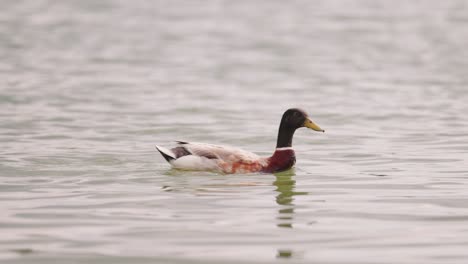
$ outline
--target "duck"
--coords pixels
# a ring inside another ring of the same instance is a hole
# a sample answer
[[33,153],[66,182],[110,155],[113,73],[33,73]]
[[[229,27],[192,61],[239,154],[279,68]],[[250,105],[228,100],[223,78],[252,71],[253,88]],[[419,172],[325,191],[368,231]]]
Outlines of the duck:
[[296,161],[295,153],[292,147],[292,142],[295,131],[300,128],[304,127],[321,132],[326,132],[312,121],[308,114],[304,110],[297,108],[290,108],[284,112],[281,119],[278,132],[276,147],[272,155],[268,157],[261,157],[256,154],[236,147],[184,141],[176,141],[176,146],[170,149],[155,145],[156,148],[165,160],[175,169],[219,172],[224,174],[247,173],[274,173],[289,170],[295,165]]

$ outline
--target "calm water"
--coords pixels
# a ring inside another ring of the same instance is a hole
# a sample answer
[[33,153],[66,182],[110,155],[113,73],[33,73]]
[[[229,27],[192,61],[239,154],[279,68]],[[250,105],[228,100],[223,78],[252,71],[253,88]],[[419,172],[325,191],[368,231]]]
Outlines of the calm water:
[[[189,1],[1,1],[0,34],[0,262],[9,263],[277,263],[468,263],[468,1]],[[275,175],[218,175],[213,173],[173,171],[153,148],[155,144],[170,146],[172,140],[187,140],[234,145],[266,156],[273,151],[281,112],[290,107],[303,107],[327,133],[299,130],[294,140],[298,161],[295,170]]]

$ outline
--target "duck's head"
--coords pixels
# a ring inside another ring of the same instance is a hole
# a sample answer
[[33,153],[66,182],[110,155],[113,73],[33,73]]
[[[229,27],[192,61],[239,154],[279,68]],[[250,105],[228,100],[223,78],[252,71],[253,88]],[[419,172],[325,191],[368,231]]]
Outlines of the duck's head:
[[285,128],[290,128],[294,129],[294,130],[302,127],[306,127],[316,131],[324,132],[326,132],[322,129],[310,119],[306,112],[300,109],[296,108],[291,108],[286,111],[283,115],[281,122],[281,124],[284,124]]
[[292,138],[296,129],[303,127],[306,127],[316,131],[326,132],[322,129],[310,119],[306,112],[300,109],[296,108],[291,108],[284,112],[280,125],[279,130],[277,144],[277,148],[291,147],[292,143]]

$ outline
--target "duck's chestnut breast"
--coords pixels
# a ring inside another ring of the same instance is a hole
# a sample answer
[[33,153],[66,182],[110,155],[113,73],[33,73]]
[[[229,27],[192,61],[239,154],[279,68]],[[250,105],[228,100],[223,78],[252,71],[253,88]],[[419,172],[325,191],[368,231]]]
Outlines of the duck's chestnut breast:
[[292,167],[293,167],[296,161],[295,154],[294,150],[291,148],[278,148],[274,153],[267,161],[268,162],[267,166],[264,167],[263,172],[271,173],[278,172],[290,169]]

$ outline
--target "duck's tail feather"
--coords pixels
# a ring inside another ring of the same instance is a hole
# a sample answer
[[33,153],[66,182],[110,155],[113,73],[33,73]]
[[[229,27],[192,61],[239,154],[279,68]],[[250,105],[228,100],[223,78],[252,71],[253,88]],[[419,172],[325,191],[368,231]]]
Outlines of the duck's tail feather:
[[156,148],[161,154],[167,162],[171,162],[172,160],[177,159],[172,151],[162,147],[155,145]]

